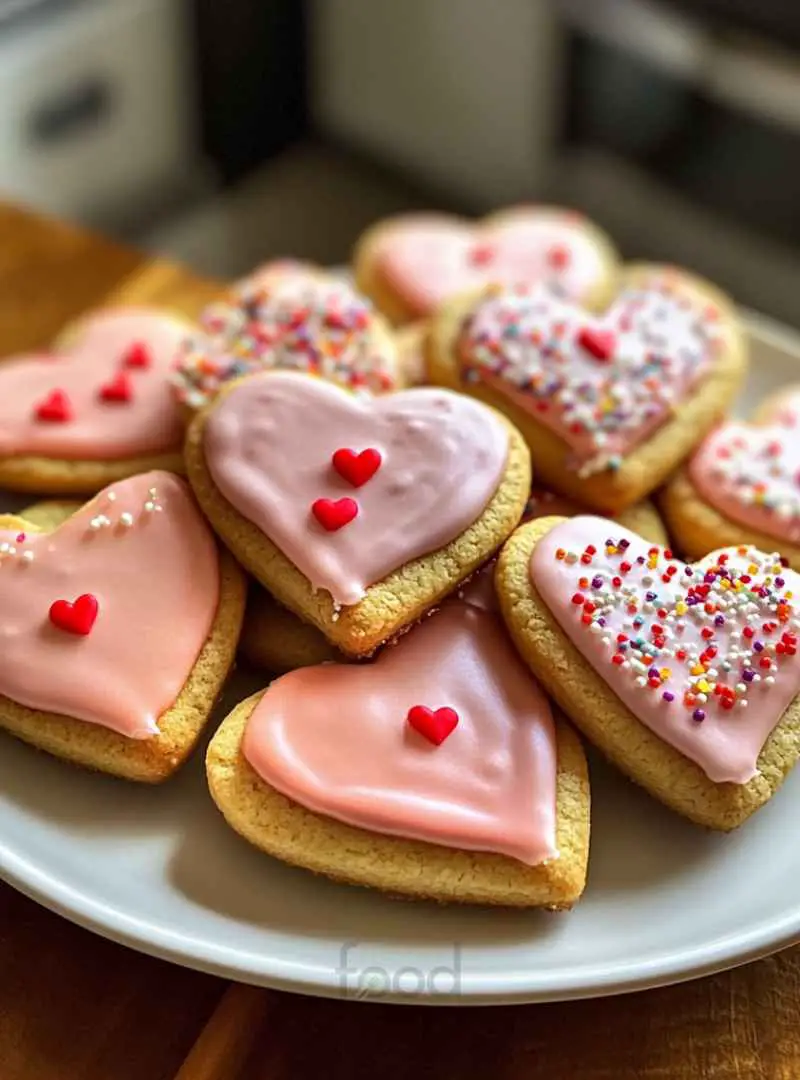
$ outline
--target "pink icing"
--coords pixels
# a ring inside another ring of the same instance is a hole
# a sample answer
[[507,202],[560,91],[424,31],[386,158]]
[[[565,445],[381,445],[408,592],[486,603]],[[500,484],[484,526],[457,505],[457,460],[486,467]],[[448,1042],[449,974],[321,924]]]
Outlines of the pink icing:
[[[507,429],[494,413],[472,399],[445,390],[418,388],[380,398],[359,398],[322,380],[286,371],[257,375],[232,390],[206,420],[205,454],[214,482],[232,505],[255,525],[301,570],[315,588],[327,589],[337,604],[354,604],[364,596],[366,588],[399,567],[450,542],[478,519],[495,493],[505,469],[509,442]],[[339,448],[378,449],[383,461],[377,473],[362,487],[355,489],[332,468],[331,457]],[[318,499],[354,498],[359,505],[356,518],[336,532],[328,532],[312,517],[311,506]]]
[[780,541],[800,544],[800,389],[784,396],[767,424],[755,425],[732,421],[721,425],[702,443],[689,464],[690,477],[704,499],[726,516],[744,526],[764,533]]
[[[266,782],[308,809],[368,830],[469,850],[494,851],[534,866],[556,856],[556,754],[554,724],[548,701],[518,658],[497,617],[480,603],[453,600],[368,665],[327,664],[295,671],[272,683],[251,716],[243,741],[244,756]],[[433,709],[448,706],[457,711],[460,723],[441,745],[435,746],[407,725],[408,709],[421,704]]]
[[[82,322],[76,340],[57,352],[16,357],[0,362],[0,455],[31,454],[67,460],[76,459],[99,460],[121,458],[173,450],[180,445],[183,427],[166,378],[177,350],[186,333],[186,325],[178,319],[154,310],[130,308],[97,312]],[[153,361],[148,369],[128,369],[134,395],[130,403],[107,402],[100,399],[98,390],[118,374],[127,351],[137,342],[145,345]],[[55,389],[64,390],[73,406],[73,419],[62,423],[42,421],[36,417],[36,406]]]
[[388,232],[378,252],[378,271],[417,317],[426,317],[452,295],[494,282],[508,285],[553,280],[570,297],[581,300],[605,280],[609,272],[605,254],[577,214],[547,209],[521,209],[494,223],[472,226],[449,217],[436,215],[409,215]]
[[[51,534],[0,531],[0,693],[23,705],[96,723],[131,738],[144,739],[158,733],[158,717],[175,702],[210,632],[219,599],[219,572],[216,545],[185,484],[172,474],[151,471],[108,487]],[[99,612],[89,636],[77,637],[52,626],[47,615],[54,600],[72,601],[87,592],[98,600]]]
[[[547,286],[492,293],[478,305],[465,327],[460,342],[460,356],[466,378],[481,379],[502,392],[552,430],[571,448],[582,473],[617,467],[623,455],[664,422],[674,407],[706,373],[729,331],[717,313],[664,275],[647,284],[624,290],[603,316],[592,316],[560,298]],[[596,335],[610,334],[614,349],[608,358],[598,358],[581,343],[587,330]]]
[[[791,598],[800,596],[800,575],[781,567],[776,558],[746,548],[714,553],[691,568],[615,523],[594,517],[577,517],[554,528],[538,542],[531,560],[531,580],[568,636],[631,712],[657,735],[699,765],[713,782],[745,783],[757,774],[758,756],[768,736],[800,689],[800,659],[795,646],[800,624]],[[731,574],[732,587],[722,588],[719,567]],[[708,585],[710,591],[698,600],[690,591]],[[727,695],[730,708],[722,706]]]

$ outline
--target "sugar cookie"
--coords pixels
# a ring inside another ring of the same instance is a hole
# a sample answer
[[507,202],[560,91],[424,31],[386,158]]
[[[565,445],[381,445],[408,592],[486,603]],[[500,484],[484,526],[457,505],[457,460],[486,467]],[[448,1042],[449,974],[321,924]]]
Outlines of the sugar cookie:
[[446,214],[409,214],[387,219],[374,225],[358,241],[353,260],[357,286],[396,324],[427,318],[454,295],[496,282],[506,285],[552,282],[562,293],[588,307],[602,307],[613,293],[619,262],[617,253],[607,235],[578,212],[556,207],[530,205],[510,208],[476,223]]
[[469,398],[437,389],[417,388],[382,397],[360,398],[328,382],[296,373],[276,372],[252,376],[223,389],[212,404],[191,423],[186,440],[186,467],[200,505],[231,551],[277,599],[324,633],[330,642],[351,656],[365,656],[417,620],[490,557],[519,521],[530,489],[530,456],[519,434],[502,416]]
[[181,445],[183,425],[166,377],[190,324],[175,315],[149,308],[110,308],[91,313],[67,329],[53,352],[8,358],[0,364],[0,487],[41,494],[92,494],[107,484],[153,468],[182,471]]
[[267,265],[233,287],[228,296],[206,307],[200,318],[200,329],[185,339],[172,376],[173,389],[179,402],[192,411],[207,405],[222,387],[245,375],[268,370],[293,370],[319,376],[357,392],[386,393],[406,384],[397,344],[384,318],[338,274],[286,260]]
[[765,550],[776,546],[795,570],[800,570],[800,386],[788,387],[763,404],[752,422],[727,421],[710,433],[686,465],[665,488],[661,496],[661,504],[676,539],[685,555],[699,557],[719,547],[750,544]]
[[603,315],[595,316],[562,300],[544,286],[529,290],[492,290],[455,299],[432,321],[427,346],[428,377],[432,383],[466,391],[504,412],[521,431],[531,448],[536,474],[545,484],[592,507],[613,514],[642,499],[667,478],[724,413],[743,380],[746,369],[745,341],[732,305],[715,288],[674,268],[643,265],[626,269],[622,291]]
[[334,878],[398,894],[441,901],[569,908],[584,888],[589,834],[589,790],[585,759],[579,741],[565,723],[553,717],[549,703],[515,653],[494,612],[485,605],[485,592],[472,588],[421,623],[371,663],[359,665],[326,664],[290,673],[242,704],[224,721],[208,749],[207,770],[212,795],[231,826],[257,847],[281,859]]
[[746,547],[717,552],[691,567],[606,518],[542,519],[518,529],[503,549],[497,563],[496,584],[503,615],[520,652],[550,694],[587,737],[632,778],[663,802],[697,823],[721,830],[733,829],[772,797],[800,755],[800,658],[797,653],[800,576],[782,567],[777,558]]
[[0,516],[0,601],[5,641],[0,653],[0,726],[27,742],[67,760],[128,779],[155,782],[167,778],[190,753],[210,713],[233,660],[244,608],[244,578],[231,556],[220,552],[185,483],[170,473],[152,472],[124,480],[110,487],[49,532],[40,532],[22,517]]

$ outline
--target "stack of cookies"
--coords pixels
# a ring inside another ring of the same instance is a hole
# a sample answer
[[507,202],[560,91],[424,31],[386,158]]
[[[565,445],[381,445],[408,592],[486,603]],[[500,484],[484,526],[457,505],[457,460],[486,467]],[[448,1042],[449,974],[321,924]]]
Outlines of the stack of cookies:
[[334,878],[405,896],[457,902],[570,908],[584,892],[590,839],[590,781],[581,735],[652,795],[698,825],[729,831],[772,797],[800,754],[800,449],[800,391],[768,404],[751,426],[724,419],[747,373],[747,347],[734,306],[717,288],[673,266],[621,264],[609,240],[580,214],[527,206],[472,223],[431,213],[380,223],[355,248],[352,284],[318,267],[287,261],[260,268],[190,326],[168,313],[141,309],[103,310],[69,329],[48,355],[9,358],[0,365],[0,485],[52,498],[0,520],[0,726],[34,745],[73,762],[132,780],[163,781],[185,760],[206,726],[238,650],[263,673],[264,687],[218,723],[206,754],[208,790],[232,828],[267,854]]

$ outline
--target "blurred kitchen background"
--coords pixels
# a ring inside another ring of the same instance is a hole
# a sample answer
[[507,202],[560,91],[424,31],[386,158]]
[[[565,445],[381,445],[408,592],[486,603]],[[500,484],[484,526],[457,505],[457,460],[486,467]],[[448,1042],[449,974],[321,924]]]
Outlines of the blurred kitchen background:
[[680,262],[716,279],[743,303],[800,325],[800,0],[168,0],[0,0],[0,196],[104,229],[150,249],[175,255],[211,276],[234,277],[270,256],[293,255],[333,263],[345,261],[355,236],[377,216],[420,207],[479,214],[510,202],[547,200],[579,206],[607,228],[627,255]]

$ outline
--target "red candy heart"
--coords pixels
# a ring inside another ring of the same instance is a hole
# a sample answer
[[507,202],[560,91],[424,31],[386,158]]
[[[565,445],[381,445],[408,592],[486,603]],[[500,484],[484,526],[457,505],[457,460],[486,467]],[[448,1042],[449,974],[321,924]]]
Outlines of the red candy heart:
[[152,363],[152,356],[147,346],[142,342],[134,342],[126,351],[123,356],[122,362],[122,366],[127,368],[145,370],[150,368]]
[[333,455],[332,462],[335,469],[340,475],[354,487],[361,487],[372,478],[381,466],[382,460],[380,452],[374,448],[368,448],[357,454],[352,449],[344,448],[336,451]]
[[49,422],[69,422],[73,417],[73,412],[71,402],[66,393],[62,390],[55,389],[35,407],[35,415],[37,419]]
[[434,711],[425,706],[417,705],[410,708],[407,717],[408,723],[419,733],[437,746],[442,744],[457,726],[459,719],[457,712],[449,707],[442,707]]
[[358,505],[355,500],[346,497],[336,500],[318,499],[311,505],[312,512],[319,523],[328,531],[336,531],[352,521],[358,515]]
[[615,336],[611,331],[607,331],[584,327],[579,332],[577,339],[579,346],[599,360],[606,361],[613,356],[615,345]]
[[111,381],[102,385],[99,390],[99,396],[101,400],[111,403],[127,403],[131,401],[133,397],[133,387],[129,376],[124,372],[119,372]]
[[84,636],[90,633],[97,617],[98,611],[98,601],[92,594],[83,594],[73,602],[62,600],[54,601],[49,610],[49,617],[52,624],[63,631],[73,634]]
[[492,262],[495,256],[495,249],[491,244],[485,243],[474,246],[469,253],[468,260],[474,266],[485,266]]

